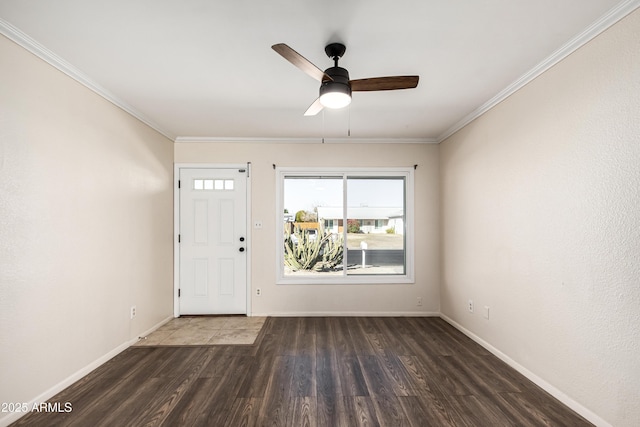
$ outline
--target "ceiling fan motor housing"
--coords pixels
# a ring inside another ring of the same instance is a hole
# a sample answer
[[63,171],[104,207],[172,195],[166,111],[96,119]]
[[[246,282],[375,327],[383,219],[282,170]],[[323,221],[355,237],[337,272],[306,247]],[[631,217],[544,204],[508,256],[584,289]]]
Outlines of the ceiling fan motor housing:
[[325,70],[325,73],[330,76],[334,80],[326,80],[322,82],[320,89],[320,96],[326,93],[333,92],[340,92],[346,94],[351,97],[352,92],[351,87],[349,83],[350,80],[348,71],[341,67],[332,67]]

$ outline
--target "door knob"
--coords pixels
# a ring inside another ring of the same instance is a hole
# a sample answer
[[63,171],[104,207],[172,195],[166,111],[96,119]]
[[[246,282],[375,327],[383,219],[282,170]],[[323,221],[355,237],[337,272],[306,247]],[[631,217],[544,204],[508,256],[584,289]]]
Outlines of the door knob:
[[245,248],[244,247],[240,247],[239,250],[240,252],[244,252],[245,250]]
[[240,242],[244,242],[245,240],[245,238],[244,237],[240,237],[239,240]]

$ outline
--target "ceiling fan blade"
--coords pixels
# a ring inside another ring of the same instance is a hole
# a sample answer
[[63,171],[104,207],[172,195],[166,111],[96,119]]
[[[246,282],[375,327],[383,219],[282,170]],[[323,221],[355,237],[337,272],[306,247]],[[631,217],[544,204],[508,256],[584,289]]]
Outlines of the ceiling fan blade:
[[333,80],[333,79],[316,66],[290,47],[283,43],[272,45],[272,49],[295,66],[313,78],[321,82],[328,80]]
[[408,89],[417,87],[419,79],[419,76],[392,76],[388,77],[368,78],[363,79],[351,80],[350,83],[352,91],[382,91],[387,90]]
[[306,116],[312,116],[316,115],[323,109],[323,105],[320,103],[320,99],[318,97],[311,105],[304,114]]

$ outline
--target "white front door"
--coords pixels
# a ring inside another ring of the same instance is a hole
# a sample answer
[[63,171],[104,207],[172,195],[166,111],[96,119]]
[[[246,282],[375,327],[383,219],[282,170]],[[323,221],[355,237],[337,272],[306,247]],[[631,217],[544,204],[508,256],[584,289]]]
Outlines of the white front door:
[[247,213],[247,174],[245,169],[230,169],[180,168],[179,173],[180,186],[179,191],[179,232],[180,236],[179,251],[179,315],[200,314],[247,314],[246,294],[247,282],[247,239],[246,235]]

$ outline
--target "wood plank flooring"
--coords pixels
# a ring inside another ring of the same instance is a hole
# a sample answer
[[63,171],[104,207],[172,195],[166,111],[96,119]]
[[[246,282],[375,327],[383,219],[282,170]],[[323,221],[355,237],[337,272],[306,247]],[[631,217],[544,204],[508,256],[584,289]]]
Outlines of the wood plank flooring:
[[14,426],[378,426],[585,426],[592,425],[439,318],[409,318],[314,317],[310,318],[268,318],[254,345],[203,347],[131,347],[54,397],[49,402],[72,403],[72,412],[33,412],[17,421]]

